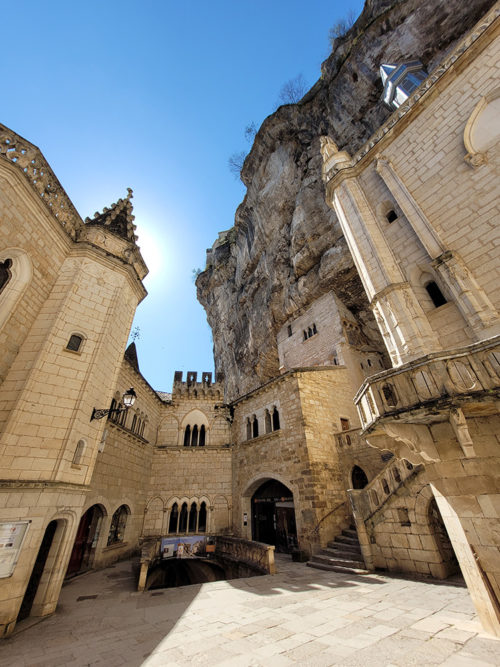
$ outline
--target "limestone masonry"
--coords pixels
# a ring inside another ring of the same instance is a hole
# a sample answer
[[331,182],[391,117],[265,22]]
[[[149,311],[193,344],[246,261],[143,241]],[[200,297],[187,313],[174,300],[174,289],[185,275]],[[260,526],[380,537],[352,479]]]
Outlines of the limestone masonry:
[[[234,227],[220,233],[197,280],[198,295],[213,331],[216,373],[176,372],[171,394],[155,391],[141,374],[135,343],[125,349],[136,307],[147,294],[142,283],[147,271],[137,243],[131,192],[92,219],[82,220],[38,148],[0,124],[0,634],[9,635],[19,620],[53,613],[65,578],[141,553],[153,554],[161,537],[208,535],[250,562],[251,541],[264,543],[318,568],[360,572],[382,569],[443,578],[461,571],[485,631],[500,636],[500,322],[498,193],[500,152],[500,3],[404,0],[392,5],[372,0],[351,30],[336,41],[318,82],[298,104],[282,106],[263,123],[241,173],[248,193],[236,213]],[[142,587],[148,586],[148,562],[143,556]],[[103,415],[94,406],[110,406]]]

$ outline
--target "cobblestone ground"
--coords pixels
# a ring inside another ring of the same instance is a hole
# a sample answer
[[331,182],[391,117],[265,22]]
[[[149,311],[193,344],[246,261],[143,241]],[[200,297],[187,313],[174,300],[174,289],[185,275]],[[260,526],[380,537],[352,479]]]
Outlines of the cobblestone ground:
[[44,667],[98,665],[109,667],[123,665],[144,667],[199,665],[257,666],[306,665],[378,666],[437,665],[464,667],[500,665],[500,642],[482,634],[466,588],[447,584],[416,581],[384,575],[353,576],[310,569],[303,564],[293,563],[282,557],[278,561],[278,575],[217,582],[139,594],[134,591],[133,561],[125,561],[107,569],[81,576],[64,587],[56,614],[30,627],[28,618],[15,636],[0,644],[0,667]]

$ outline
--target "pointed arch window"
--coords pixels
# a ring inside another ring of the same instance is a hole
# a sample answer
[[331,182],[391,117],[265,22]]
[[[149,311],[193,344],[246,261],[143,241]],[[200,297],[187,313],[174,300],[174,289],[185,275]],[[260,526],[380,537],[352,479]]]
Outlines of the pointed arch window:
[[188,520],[188,508],[187,503],[184,502],[181,507],[179,519],[179,525],[178,532],[183,533],[187,532]]
[[207,510],[206,503],[202,502],[200,506],[198,521],[198,531],[201,532],[205,532],[206,530],[207,518]]
[[191,505],[189,513],[188,530],[188,532],[192,533],[196,532],[197,518],[198,513],[197,509],[197,505],[195,501]]
[[259,433],[259,429],[258,420],[256,416],[257,415],[253,415],[252,428],[252,435],[254,438],[258,437]]
[[275,406],[272,415],[272,427],[273,431],[279,430],[280,428],[280,419],[279,412]]
[[190,425],[187,425],[185,430],[184,439],[184,445],[185,447],[190,446],[191,438],[191,429]]
[[194,425],[192,429],[191,444],[191,446],[195,447],[198,446],[198,426]]
[[125,505],[121,505],[115,512],[112,518],[107,542],[107,546],[114,544],[119,543],[124,541],[125,530],[128,516],[130,512],[129,508]]
[[179,516],[178,505],[176,501],[172,506],[170,513],[169,525],[168,534],[177,533],[178,522]]
[[200,428],[199,437],[199,446],[201,447],[205,446],[206,436],[206,432],[205,425],[202,424]]

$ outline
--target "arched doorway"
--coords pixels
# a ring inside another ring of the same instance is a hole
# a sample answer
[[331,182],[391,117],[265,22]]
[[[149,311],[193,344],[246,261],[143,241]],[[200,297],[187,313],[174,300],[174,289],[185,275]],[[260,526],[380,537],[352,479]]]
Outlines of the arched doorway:
[[90,569],[93,563],[96,548],[104,515],[104,511],[100,505],[93,505],[82,515],[78,529],[66,574],[66,578],[72,576]]
[[351,475],[352,483],[352,488],[357,490],[365,488],[368,484],[368,479],[363,469],[356,465],[352,469]]
[[436,542],[437,547],[443,561],[445,572],[444,576],[448,577],[454,574],[460,573],[460,567],[450,540],[443,520],[435,498],[431,498],[428,507],[428,519],[431,532]]
[[48,524],[43,537],[37,556],[25,593],[18,615],[17,621],[21,621],[30,615],[32,608],[47,561],[52,545],[58,522],[55,519]]
[[277,480],[271,479],[261,485],[252,497],[252,536],[254,540],[268,544],[275,545],[277,552],[290,553],[298,546],[293,497],[293,493],[283,484]]

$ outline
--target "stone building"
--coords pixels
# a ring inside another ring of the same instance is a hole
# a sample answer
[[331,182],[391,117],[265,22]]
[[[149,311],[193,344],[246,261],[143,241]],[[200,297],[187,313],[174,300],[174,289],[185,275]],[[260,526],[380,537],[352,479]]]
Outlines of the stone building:
[[[460,566],[486,629],[500,633],[498,399],[500,360],[498,349],[498,239],[493,222],[497,204],[498,160],[498,3],[456,3],[444,15],[438,1],[408,0],[387,11],[382,2],[369,3],[350,35],[341,39],[323,68],[323,78],[298,105],[286,105],[264,122],[241,174],[249,189],[231,230],[222,232],[207,255],[207,267],[197,280],[198,293],[214,333],[217,375],[176,372],[171,395],[153,390],[141,373],[134,343],[125,349],[135,309],[146,294],[142,281],[147,273],[136,238],[131,193],[92,219],[82,220],[39,150],[14,132],[0,125],[0,531],[0,627],[8,635],[19,619],[53,613],[64,578],[137,553],[143,541],[169,535],[229,535],[271,543],[282,551],[315,556],[355,520],[366,569],[384,568],[446,578]],[[440,44],[434,43],[430,23],[439,27]],[[389,111],[378,97],[380,93],[397,111]],[[125,410],[131,387],[136,401]]]

